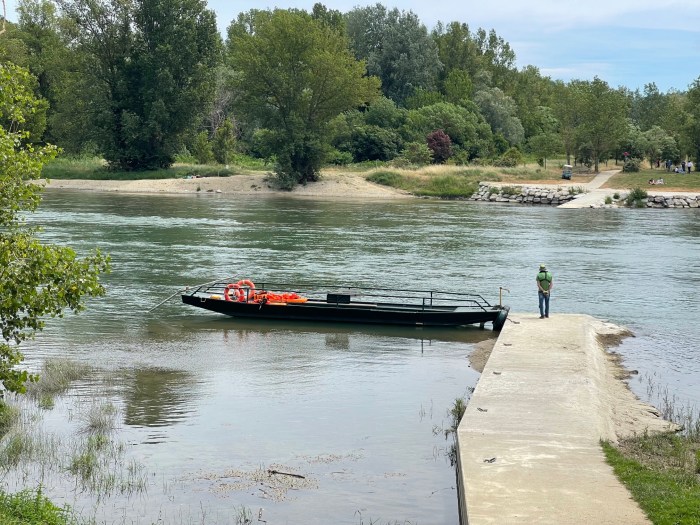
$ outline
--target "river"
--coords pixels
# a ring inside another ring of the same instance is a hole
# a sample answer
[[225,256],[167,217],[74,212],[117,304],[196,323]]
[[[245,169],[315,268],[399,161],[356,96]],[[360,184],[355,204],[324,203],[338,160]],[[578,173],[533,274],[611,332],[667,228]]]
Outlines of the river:
[[[641,398],[662,394],[690,407],[700,403],[699,358],[700,223],[696,210],[561,209],[424,200],[376,201],[227,196],[218,194],[145,196],[49,190],[30,222],[43,227],[42,238],[86,253],[95,246],[112,255],[112,273],[103,279],[108,295],[90,302],[86,313],[51,321],[36,341],[25,346],[28,368],[38,370],[47,359],[68,358],[91,369],[52,405],[35,412],[32,425],[56,456],[54,469],[26,460],[3,474],[8,489],[41,482],[47,495],[101,524],[237,524],[250,515],[269,524],[456,524],[458,520],[454,472],[445,454],[452,440],[444,438],[455,399],[468,396],[479,377],[466,360],[476,343],[496,336],[489,330],[386,329],[356,326],[240,322],[182,305],[177,298],[151,309],[181,288],[226,276],[281,282],[314,281],[438,289],[479,293],[496,304],[502,286],[504,302],[517,312],[537,311],[535,276],[541,261],[555,274],[551,313],[585,313],[629,327],[635,333],[618,348],[627,367],[638,371],[629,384]],[[113,473],[111,482],[80,483],[66,470],[85,449],[89,436],[84,426],[96,409],[112,415],[112,453],[102,451],[103,471]]]

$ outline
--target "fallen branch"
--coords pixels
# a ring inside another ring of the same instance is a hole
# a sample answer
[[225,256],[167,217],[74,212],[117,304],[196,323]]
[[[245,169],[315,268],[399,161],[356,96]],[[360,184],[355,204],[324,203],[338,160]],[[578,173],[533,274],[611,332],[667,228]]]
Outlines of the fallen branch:
[[284,475],[288,476],[302,479],[306,479],[305,476],[297,474],[284,472],[279,471],[271,469],[268,469],[267,472],[271,475],[275,474]]

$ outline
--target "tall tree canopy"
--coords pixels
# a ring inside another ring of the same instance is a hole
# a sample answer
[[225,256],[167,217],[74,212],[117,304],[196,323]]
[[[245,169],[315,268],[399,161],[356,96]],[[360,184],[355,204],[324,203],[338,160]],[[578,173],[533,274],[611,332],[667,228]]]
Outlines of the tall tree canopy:
[[39,203],[40,186],[32,182],[40,177],[42,165],[55,156],[56,150],[53,146],[35,147],[28,146],[29,133],[24,127],[27,116],[41,110],[40,102],[33,97],[34,81],[27,70],[4,63],[0,68],[0,171],[0,328],[2,332],[0,343],[0,383],[7,391],[24,392],[26,381],[35,378],[17,367],[24,360],[20,348],[21,344],[43,328],[45,316],[62,316],[65,308],[78,312],[83,309],[83,297],[103,295],[104,291],[98,275],[108,269],[108,260],[98,252],[81,260],[71,248],[42,244],[36,237],[37,229],[26,226],[23,217],[24,212],[35,210]]
[[269,131],[269,139],[276,154],[278,180],[281,186],[290,189],[296,184],[317,180],[325,149],[324,125],[343,111],[361,106],[377,97],[379,93],[378,78],[365,76],[365,64],[356,60],[349,51],[346,38],[331,26],[316,20],[306,12],[280,9],[272,11],[253,11],[241,16],[228,29],[228,45],[230,66],[240,73],[241,96],[237,106],[249,123],[258,123]]
[[387,10],[381,3],[371,6],[354,8],[346,16],[346,26],[352,49],[358,59],[366,60],[368,73],[380,77],[384,95],[400,104],[417,89],[432,90],[436,84],[437,74],[442,68],[438,55],[437,46],[425,27],[413,12],[402,12],[397,9]]
[[84,94],[92,103],[84,106],[91,116],[85,121],[94,124],[94,134],[99,148],[111,165],[126,170],[153,169],[171,165],[185,133],[200,117],[213,97],[215,66],[219,63],[221,44],[214,13],[206,8],[204,0],[58,0],[64,14],[74,24],[76,49],[83,59],[77,95]]

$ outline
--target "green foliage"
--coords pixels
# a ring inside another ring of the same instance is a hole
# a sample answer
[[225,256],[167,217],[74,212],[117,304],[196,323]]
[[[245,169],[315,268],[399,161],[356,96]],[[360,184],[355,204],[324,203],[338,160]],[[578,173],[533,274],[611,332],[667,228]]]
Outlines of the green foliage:
[[480,115],[477,108],[472,104],[467,107],[446,103],[439,103],[408,112],[407,129],[406,133],[409,137],[409,141],[423,141],[427,134],[437,129],[443,130],[450,138],[453,144],[465,152],[469,160],[479,157],[488,157],[492,142],[492,134],[489,126]]
[[518,148],[511,147],[494,163],[496,166],[507,167],[514,167],[523,162],[523,158],[522,154]]
[[402,188],[406,185],[404,179],[399,173],[388,171],[377,171],[367,176],[367,180],[374,183],[395,188]]
[[507,141],[509,145],[513,146],[521,144],[525,138],[524,133],[524,129],[517,115],[517,109],[515,103],[512,98],[503,93],[499,88],[494,87],[478,91],[474,96],[474,101],[479,108],[481,113],[490,125],[493,133],[502,135]]
[[19,418],[19,411],[16,407],[9,405],[0,399],[0,439],[6,435],[11,428],[12,428]]
[[35,491],[27,490],[14,494],[6,494],[0,490],[0,523],[7,525],[69,525],[78,523],[71,515],[69,508],[59,508],[42,495],[41,489]]
[[395,8],[390,10],[378,3],[372,6],[356,7],[346,14],[346,25],[351,47],[357,58],[366,61],[368,74],[381,79],[381,89],[385,96],[400,104],[417,89],[433,91],[437,74],[441,68],[436,45],[424,26],[413,12],[400,11]]
[[631,189],[629,193],[626,198],[626,205],[632,207],[646,207],[646,200],[648,196],[647,191],[639,187],[634,187],[636,188]]
[[67,119],[82,117],[82,124],[89,126],[104,156],[111,166],[124,170],[156,169],[170,166],[187,132],[213,97],[215,84],[214,73],[220,54],[221,44],[214,14],[199,0],[161,0],[145,2],[66,0],[60,3],[69,25],[75,28],[73,45],[82,58],[81,67],[71,78],[71,101],[66,101],[62,116]]
[[78,312],[84,308],[83,297],[104,295],[104,289],[99,281],[99,274],[108,270],[108,259],[98,252],[81,260],[71,248],[42,244],[36,236],[38,229],[26,227],[22,214],[36,210],[40,200],[40,186],[32,182],[41,176],[42,165],[56,155],[56,149],[50,146],[40,147],[23,146],[23,140],[30,136],[23,130],[24,116],[35,108],[36,101],[28,87],[26,70],[8,64],[0,66],[0,120],[11,123],[8,129],[0,127],[0,315],[2,334],[0,345],[0,380],[6,390],[23,393],[26,389],[25,382],[37,380],[35,376],[17,367],[24,360],[20,349],[21,343],[43,329],[46,317],[62,317],[66,308]]
[[433,153],[425,142],[411,142],[406,144],[402,153],[402,157],[411,165],[423,166],[431,163]]
[[613,198],[609,195],[605,197],[604,202],[607,205],[611,205],[613,202]]
[[373,173],[367,177],[369,181],[403,190],[418,196],[434,197],[448,199],[468,198],[475,193],[478,188],[478,182],[476,178],[457,174],[441,175],[433,175],[425,177],[404,175],[396,172],[382,170]]
[[635,173],[640,171],[640,167],[643,159],[629,157],[625,160],[622,171],[629,173]]
[[575,133],[579,145],[586,144],[589,149],[591,161],[595,171],[599,172],[599,163],[622,140],[627,131],[627,119],[628,107],[627,100],[621,91],[611,89],[607,83],[596,77],[593,81],[572,81],[569,88],[572,94],[572,104],[578,116],[578,123]]
[[280,188],[290,189],[297,184],[316,180],[327,149],[324,127],[341,112],[369,103],[378,96],[379,79],[365,76],[365,64],[356,61],[349,51],[346,38],[332,27],[314,19],[303,11],[278,9],[273,11],[254,11],[242,16],[229,27],[228,45],[230,66],[240,72],[239,88],[242,94],[236,104],[244,118],[268,130],[264,143],[268,154],[276,157],[276,179]]
[[694,473],[688,473],[675,469],[657,468],[643,465],[640,461],[628,457],[609,443],[603,443],[602,446],[608,462],[613,468],[616,474],[631,492],[634,498],[654,524],[692,525],[697,523],[697,518],[700,514],[700,483]]
[[354,162],[375,161],[375,160],[384,161],[390,160],[397,156],[401,145],[401,140],[397,133],[392,130],[386,129],[371,125],[359,126],[352,130],[347,144],[345,144],[345,148],[352,154]]
[[195,137],[190,149],[193,156],[199,164],[210,164],[214,159],[214,153],[208,135],[207,131],[200,131]]
[[215,132],[212,148],[214,156],[217,162],[221,164],[227,165],[235,153],[236,137],[236,132],[234,124],[231,119],[225,119],[224,121]]

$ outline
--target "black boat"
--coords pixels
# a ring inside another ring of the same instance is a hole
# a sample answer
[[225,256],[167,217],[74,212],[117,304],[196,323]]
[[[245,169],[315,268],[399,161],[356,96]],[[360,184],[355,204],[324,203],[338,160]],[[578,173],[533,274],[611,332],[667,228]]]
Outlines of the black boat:
[[183,303],[215,312],[241,318],[272,319],[417,326],[457,326],[478,324],[483,328],[486,323],[491,323],[494,330],[500,331],[507,318],[510,307],[490,304],[481,295],[453,292],[377,288],[345,285],[331,287],[320,285],[305,287],[275,283],[255,283],[246,279],[234,283],[222,281],[201,285],[185,291],[181,296]]

